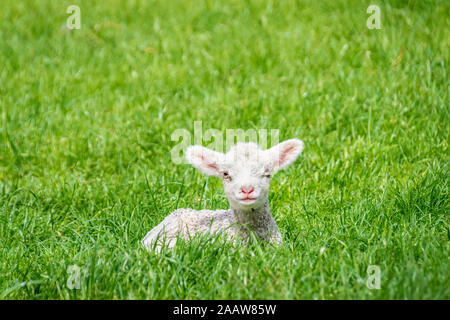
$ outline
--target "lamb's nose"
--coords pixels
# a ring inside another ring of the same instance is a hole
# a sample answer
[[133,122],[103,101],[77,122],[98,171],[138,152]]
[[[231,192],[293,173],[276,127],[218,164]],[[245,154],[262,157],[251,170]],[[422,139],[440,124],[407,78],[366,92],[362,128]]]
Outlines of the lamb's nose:
[[241,188],[241,190],[244,194],[248,195],[252,193],[254,190],[254,188],[252,187],[250,188]]

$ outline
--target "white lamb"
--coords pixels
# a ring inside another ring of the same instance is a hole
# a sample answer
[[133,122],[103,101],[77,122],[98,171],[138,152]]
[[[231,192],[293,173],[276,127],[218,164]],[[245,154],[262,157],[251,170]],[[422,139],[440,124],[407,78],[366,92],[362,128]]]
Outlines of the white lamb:
[[274,244],[282,243],[282,237],[276,224],[270,212],[268,197],[271,175],[294,162],[302,151],[304,146],[302,140],[292,139],[283,142],[267,150],[261,150],[255,143],[239,143],[232,147],[226,154],[214,151],[201,146],[192,146],[187,149],[186,156],[188,162],[206,174],[220,177],[223,181],[224,189],[230,204],[230,210],[206,210],[180,209],[176,210],[169,215],[158,225],[148,232],[142,242],[145,247],[150,250],[154,248],[157,253],[164,244],[171,248],[175,245],[178,237],[188,240],[197,233],[215,232],[223,232],[230,239],[241,239],[246,242],[252,231],[260,238]]

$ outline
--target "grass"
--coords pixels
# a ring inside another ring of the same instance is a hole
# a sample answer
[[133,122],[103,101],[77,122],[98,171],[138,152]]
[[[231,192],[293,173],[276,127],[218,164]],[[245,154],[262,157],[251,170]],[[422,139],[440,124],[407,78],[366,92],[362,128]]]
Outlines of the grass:
[[[25,1],[3,0],[0,12],[0,299],[449,299],[449,109],[449,1],[142,1]],[[203,129],[253,128],[280,129],[280,140],[296,137],[305,141],[305,151],[296,164],[274,176],[269,201],[286,243],[281,248],[231,245],[201,237],[158,256],[139,248],[138,241],[176,207],[227,208],[227,202],[218,179],[208,178],[187,165],[174,165],[169,151],[178,143],[169,139],[174,130],[184,128],[192,132],[195,120],[202,120]],[[66,30],[67,6],[80,5],[82,29]],[[366,25],[368,5],[380,5],[382,30],[369,30]],[[367,288],[367,267],[376,264],[381,269],[381,289]],[[73,291],[67,287],[69,265],[81,267],[81,288]]]

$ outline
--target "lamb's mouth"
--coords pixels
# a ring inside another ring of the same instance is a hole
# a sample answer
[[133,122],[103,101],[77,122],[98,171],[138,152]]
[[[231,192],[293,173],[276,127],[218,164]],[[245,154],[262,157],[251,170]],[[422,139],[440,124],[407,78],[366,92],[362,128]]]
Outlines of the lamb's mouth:
[[239,201],[245,203],[249,203],[253,202],[257,200],[257,198],[253,198],[247,197],[248,198],[244,198],[238,199]]

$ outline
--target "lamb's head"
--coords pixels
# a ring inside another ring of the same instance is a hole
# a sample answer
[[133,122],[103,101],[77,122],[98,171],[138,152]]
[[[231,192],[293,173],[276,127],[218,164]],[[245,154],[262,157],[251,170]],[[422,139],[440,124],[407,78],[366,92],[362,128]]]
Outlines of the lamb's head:
[[232,207],[242,210],[246,210],[258,207],[265,204],[268,195],[271,177],[276,171],[284,168],[294,162],[303,149],[303,142],[296,139],[292,139],[283,142],[267,150],[261,150],[255,143],[239,143],[234,146],[226,153],[216,152],[201,146],[192,146],[187,149],[186,156],[188,162],[206,174],[218,176],[222,179],[225,192]]

